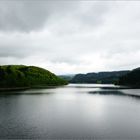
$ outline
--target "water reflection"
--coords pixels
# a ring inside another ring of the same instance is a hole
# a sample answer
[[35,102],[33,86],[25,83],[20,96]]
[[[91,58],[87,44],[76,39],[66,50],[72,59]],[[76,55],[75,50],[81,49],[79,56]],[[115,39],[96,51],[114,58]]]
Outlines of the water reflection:
[[130,94],[126,94],[126,92],[114,90],[104,90],[100,91],[90,91],[89,94],[96,94],[105,95],[109,95],[122,96],[127,96],[135,98],[140,99],[140,96],[132,93]]

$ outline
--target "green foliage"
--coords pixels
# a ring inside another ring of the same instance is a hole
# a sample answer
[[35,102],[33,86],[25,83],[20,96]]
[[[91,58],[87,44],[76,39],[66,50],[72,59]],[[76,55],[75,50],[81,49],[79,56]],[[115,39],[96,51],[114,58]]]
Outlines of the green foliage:
[[75,75],[70,82],[73,83],[96,83],[109,84],[113,84],[117,82],[120,76],[127,74],[129,71],[115,71],[111,72],[103,72],[95,73],[79,74]]
[[0,88],[19,87],[32,87],[47,86],[51,86],[64,85],[68,83],[64,80],[58,77],[52,73],[45,69],[33,66],[15,65],[3,65],[5,66],[0,66]]
[[127,74],[119,78],[119,80],[117,84],[122,85],[132,86],[136,87],[140,87],[140,68],[136,68],[138,69],[135,69],[131,71]]

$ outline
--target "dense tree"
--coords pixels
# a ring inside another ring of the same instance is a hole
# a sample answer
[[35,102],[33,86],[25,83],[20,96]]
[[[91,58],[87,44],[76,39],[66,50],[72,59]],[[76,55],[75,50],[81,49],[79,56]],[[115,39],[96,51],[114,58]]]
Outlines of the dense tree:
[[70,82],[73,83],[96,83],[109,84],[113,84],[117,82],[120,76],[127,74],[129,71],[115,71],[111,72],[103,72],[95,73],[79,74],[75,75]]
[[4,66],[0,66],[0,88],[20,87],[31,87],[48,86],[54,86],[67,84],[68,83],[64,80],[58,77],[52,73],[45,69],[33,66],[15,65],[6,65]]
[[131,86],[140,87],[140,68],[136,68],[138,69],[135,69],[131,71],[127,74],[121,77],[120,78],[118,82],[119,85],[126,85]]

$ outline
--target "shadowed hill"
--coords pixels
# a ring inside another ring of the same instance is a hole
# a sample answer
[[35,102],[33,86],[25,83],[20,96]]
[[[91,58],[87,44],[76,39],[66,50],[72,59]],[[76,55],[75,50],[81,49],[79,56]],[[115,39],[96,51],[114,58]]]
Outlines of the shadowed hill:
[[136,87],[140,87],[140,68],[137,68],[131,71],[127,74],[121,77],[120,78],[118,82],[119,85],[123,85]]
[[120,76],[127,74],[129,71],[114,71],[110,72],[103,72],[95,73],[79,74],[75,75],[70,82],[73,83],[96,83],[109,84],[113,84],[117,82]]
[[67,84],[68,83],[64,80],[58,77],[54,74],[45,69],[33,66],[15,65],[3,65],[5,66],[0,66],[0,88],[7,88],[24,87],[31,87],[48,86],[54,86]]

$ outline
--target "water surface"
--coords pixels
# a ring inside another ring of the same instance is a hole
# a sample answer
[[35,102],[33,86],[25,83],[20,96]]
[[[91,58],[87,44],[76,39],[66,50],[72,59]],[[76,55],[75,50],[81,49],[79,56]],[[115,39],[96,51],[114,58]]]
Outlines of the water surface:
[[[105,85],[83,84],[72,84],[65,86],[46,89],[32,89],[24,91],[12,92],[8,93],[4,92],[0,93],[0,139],[61,139],[114,139],[136,139],[140,140],[140,99],[139,97],[140,93],[140,89],[122,89],[112,88],[116,86],[110,85]],[[109,87],[104,89],[103,87]]]

